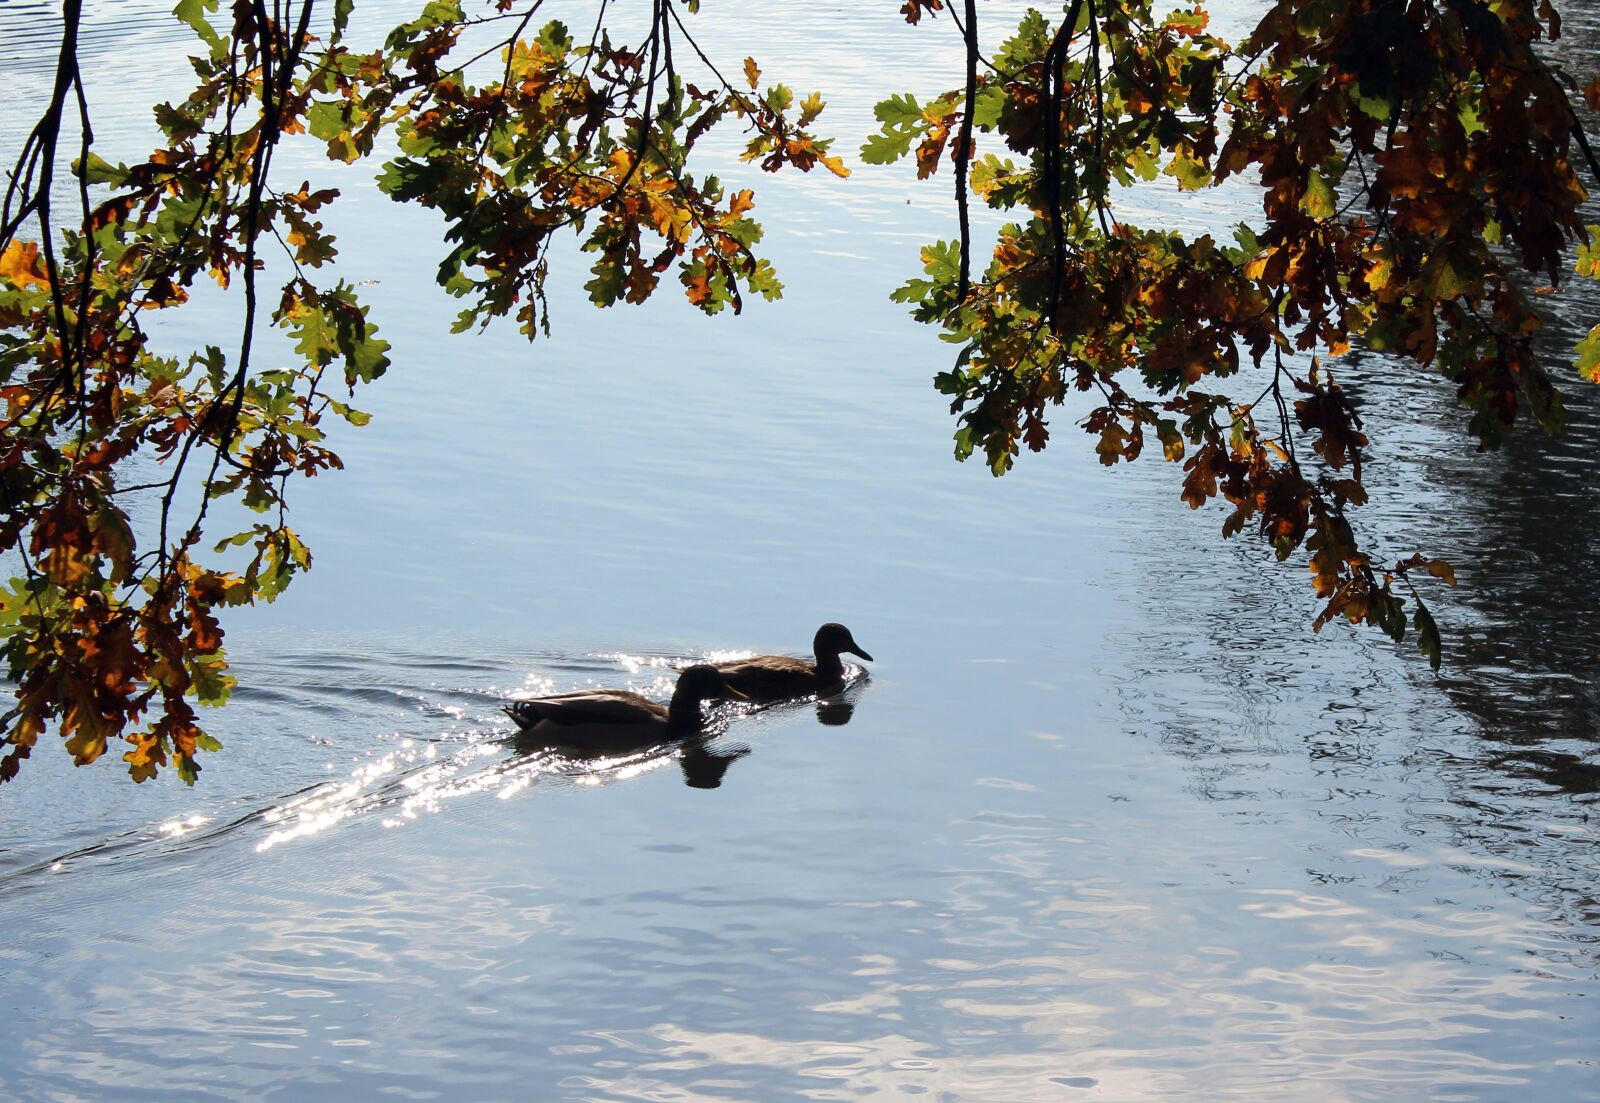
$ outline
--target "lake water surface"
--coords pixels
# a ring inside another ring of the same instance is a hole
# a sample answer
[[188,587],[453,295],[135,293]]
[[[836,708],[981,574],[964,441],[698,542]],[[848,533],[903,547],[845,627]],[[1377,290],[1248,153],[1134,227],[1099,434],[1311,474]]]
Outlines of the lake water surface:
[[[191,791],[169,777],[135,788],[111,761],[83,771],[46,746],[0,799],[0,1098],[11,1100],[984,1100],[1592,1100],[1600,1097],[1600,863],[1596,842],[1599,511],[1591,472],[1600,408],[1574,379],[1570,434],[1475,457],[1441,383],[1361,357],[1346,367],[1375,424],[1373,517],[1384,558],[1422,550],[1456,561],[1463,589],[1431,596],[1447,636],[1444,675],[1372,632],[1308,630],[1315,609],[1301,570],[1245,540],[1219,543],[1220,513],[1182,507],[1172,467],[1104,470],[1063,413],[1051,449],[1001,480],[950,459],[950,415],[929,382],[951,351],[887,300],[926,240],[954,233],[947,195],[898,171],[862,167],[849,180],[729,178],[755,185],[786,299],[707,321],[676,300],[601,312],[584,301],[577,259],[555,277],[555,338],[529,346],[507,328],[450,337],[456,305],[432,286],[439,227],[320,163],[311,147],[285,153],[284,177],[319,174],[347,189],[337,217],[345,278],[363,281],[396,364],[359,402],[374,423],[335,440],[350,469],[296,488],[294,520],[318,562],[279,602],[228,622],[241,691],[211,725],[225,745]],[[805,649],[819,622],[845,621],[876,660],[843,700],[736,717],[703,755],[650,754],[596,768],[510,749],[500,703],[517,694],[626,683],[665,698],[675,663],[712,654]],[[949,26],[905,29],[894,6],[716,0],[699,19],[709,46],[831,100],[824,118],[853,157],[879,97],[955,83],[960,50]],[[149,101],[181,94],[186,43],[155,2],[91,5],[101,145],[112,160],[145,151]],[[51,6],[12,0],[0,7],[0,151],[13,156],[50,74]],[[1222,200],[1151,191],[1132,198],[1145,216],[1193,228],[1238,220]],[[163,339],[199,344],[231,333],[223,304],[198,303]],[[1573,11],[1568,38],[1593,58],[1597,21]],[[983,5],[991,29],[1021,5]]]

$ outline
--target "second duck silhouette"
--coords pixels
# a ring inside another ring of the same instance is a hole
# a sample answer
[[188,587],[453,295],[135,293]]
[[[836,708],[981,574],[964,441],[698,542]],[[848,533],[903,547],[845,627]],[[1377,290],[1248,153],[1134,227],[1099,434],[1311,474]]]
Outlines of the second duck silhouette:
[[721,697],[745,698],[745,694],[730,686],[720,671],[706,664],[683,669],[669,704],[664,706],[629,690],[592,689],[512,702],[502,708],[520,728],[517,743],[537,742],[596,751],[622,751],[698,736],[706,725],[702,702]]
[[729,687],[756,703],[769,703],[813,695],[826,696],[843,687],[844,665],[839,656],[845,652],[872,662],[872,656],[856,644],[849,629],[840,623],[830,622],[819,627],[813,642],[814,661],[783,655],[765,655],[717,663],[714,667],[723,677]]

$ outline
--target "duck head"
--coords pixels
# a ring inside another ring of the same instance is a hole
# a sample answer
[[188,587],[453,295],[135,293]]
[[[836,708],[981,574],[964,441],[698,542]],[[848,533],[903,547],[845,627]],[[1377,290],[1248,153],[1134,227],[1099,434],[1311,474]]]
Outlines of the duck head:
[[698,664],[684,669],[680,674],[673,696],[673,703],[697,703],[716,698],[731,698],[739,700],[748,700],[747,696],[728,685],[722,673],[713,666]]
[[700,664],[686,668],[681,672],[668,709],[668,725],[674,731],[680,733],[698,730],[706,721],[701,704],[710,699],[728,697],[747,701],[747,696],[728,685],[721,672],[709,665]]
[[850,630],[840,623],[828,622],[819,627],[813,642],[813,653],[821,663],[825,655],[836,657],[842,653],[848,653],[869,661],[873,661],[871,655],[863,650],[854,640]]

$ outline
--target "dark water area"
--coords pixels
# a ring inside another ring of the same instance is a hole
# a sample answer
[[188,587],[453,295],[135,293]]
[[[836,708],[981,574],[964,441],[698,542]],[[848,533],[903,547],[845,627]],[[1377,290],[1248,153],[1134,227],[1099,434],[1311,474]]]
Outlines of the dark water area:
[[[580,258],[557,258],[554,338],[448,334],[457,305],[432,286],[439,226],[392,204],[309,146],[285,149],[284,175],[337,182],[342,278],[361,283],[396,363],[357,403],[374,422],[334,438],[349,470],[295,487],[293,520],[317,561],[280,601],[227,622],[240,691],[209,724],[224,744],[192,791],[168,778],[135,788],[109,763],[82,771],[45,746],[0,801],[0,1100],[995,1100],[1592,1100],[1600,1097],[1600,937],[1595,664],[1600,512],[1589,471],[1600,428],[1593,390],[1568,374],[1570,430],[1555,441],[1524,432],[1492,456],[1474,455],[1446,383],[1358,354],[1335,366],[1361,396],[1375,442],[1370,523],[1384,558],[1419,550],[1455,561],[1462,587],[1427,591],[1447,637],[1443,674],[1373,633],[1308,627],[1316,609],[1300,568],[1245,540],[1218,542],[1221,513],[1183,508],[1170,466],[1101,468],[1064,413],[1049,449],[1001,480],[950,459],[950,415],[929,381],[951,352],[887,299],[928,241],[954,232],[946,194],[868,165],[844,182],[759,177],[729,161],[730,182],[755,185],[785,300],[708,321],[672,299],[601,313],[584,301]],[[751,652],[803,652],[820,621],[846,622],[875,659],[840,701],[721,714],[710,743],[591,762],[516,750],[500,704],[517,695],[621,684],[665,700],[678,664]],[[907,30],[894,10],[784,3],[706,4],[706,45],[830,99],[823,119],[853,152],[883,94],[955,83],[961,51],[948,26]],[[135,157],[149,141],[148,101],[181,93],[185,44],[156,4],[93,6],[94,31],[141,61],[95,77],[106,157]],[[0,147],[13,150],[49,70],[48,5],[0,4]],[[1135,216],[1202,228],[1249,217],[1229,199],[1148,190],[1128,198]],[[230,334],[229,303],[213,298],[166,322],[175,349]],[[1551,340],[1571,345],[1600,302],[1578,292]],[[1570,14],[1570,50],[1596,46],[1594,17]],[[1021,5],[984,4],[985,26],[1014,22]]]

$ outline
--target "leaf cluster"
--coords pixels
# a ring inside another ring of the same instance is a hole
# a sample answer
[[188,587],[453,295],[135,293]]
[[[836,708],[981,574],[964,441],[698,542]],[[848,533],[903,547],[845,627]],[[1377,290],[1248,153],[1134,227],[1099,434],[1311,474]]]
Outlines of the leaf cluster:
[[742,124],[747,136],[742,157],[771,172],[790,165],[805,172],[819,165],[842,177],[848,170],[809,129],[825,105],[815,94],[796,104],[793,92],[781,83],[761,90],[755,61],[743,65],[748,88],[734,87],[707,60],[695,80],[679,72],[673,42],[684,39],[703,58],[674,6],[662,0],[653,4],[650,34],[638,47],[615,42],[600,22],[587,43],[577,40],[565,24],[551,20],[530,39],[520,38],[538,4],[521,16],[515,33],[501,43],[493,80],[474,84],[454,58],[469,21],[458,4],[437,2],[390,35],[384,51],[363,57],[335,49],[311,84],[317,96],[308,113],[312,134],[327,142],[330,156],[348,160],[370,153],[380,127],[393,124],[402,154],[385,164],[378,186],[393,198],[438,209],[446,220],[449,250],[439,266],[438,283],[467,304],[454,325],[458,332],[510,314],[529,338],[549,329],[546,289],[552,243],[565,231],[576,233],[582,250],[593,255],[586,289],[596,306],[644,302],[674,265],[687,300],[705,313],[741,310],[746,292],[776,299],[782,291],[770,262],[754,253],[762,229],[751,217],[753,191],[727,188],[715,175],[696,176],[689,167],[693,148],[723,122]]
[[[1579,84],[1547,61],[1538,47],[1561,32],[1550,0],[1414,4],[1383,0],[1276,0],[1242,44],[1216,37],[1199,3],[1160,16],[1151,3],[1069,0],[1055,24],[1032,10],[979,74],[925,106],[904,95],[883,102],[862,158],[887,163],[914,153],[919,177],[931,177],[947,157],[976,197],[1016,219],[1002,228],[982,276],[967,284],[968,240],[926,247],[924,273],[895,294],[960,349],[953,367],[935,378],[957,418],[957,457],[981,453],[997,476],[1049,439],[1049,410],[1079,392],[1096,403],[1082,421],[1105,465],[1138,458],[1153,437],[1166,461],[1182,465],[1182,499],[1195,508],[1221,498],[1227,537],[1250,527],[1283,559],[1304,553],[1322,606],[1315,625],[1340,617],[1403,637],[1409,624],[1434,667],[1440,660],[1439,633],[1410,580],[1423,573],[1454,582],[1447,564],[1413,555],[1380,567],[1358,540],[1348,512],[1366,503],[1367,425],[1329,365],[1357,344],[1451,379],[1479,448],[1495,448],[1524,412],[1550,432],[1563,424],[1561,396],[1534,348],[1543,321],[1530,281],[1558,286],[1574,257],[1580,274],[1595,275],[1594,234],[1578,217],[1585,195],[1576,164],[1600,174],[1569,96]],[[1261,217],[1226,242],[1130,224],[1119,211],[1126,189],[1166,176],[1181,190],[1206,190],[1231,179],[1258,188]],[[1600,326],[1576,350],[1579,373],[1600,380]],[[956,130],[974,135],[969,147],[950,141]]]
[[[273,4],[180,0],[173,16],[196,36],[194,92],[154,110],[164,143],[139,164],[112,164],[97,154],[75,48],[82,9],[70,4],[57,85],[12,174],[0,215],[0,553],[14,553],[23,570],[0,594],[0,646],[18,701],[6,716],[0,780],[9,780],[50,730],[81,765],[97,760],[120,738],[130,776],[142,782],[168,766],[192,784],[202,751],[216,749],[193,706],[222,704],[232,688],[219,616],[225,609],[276,599],[313,556],[287,521],[289,482],[343,467],[329,443],[330,422],[368,423],[349,399],[389,367],[388,350],[355,287],[325,275],[339,250],[322,219],[337,190],[273,183],[272,162],[281,142],[309,132],[335,161],[352,162],[397,145],[378,182],[393,198],[438,209],[447,223],[439,283],[466,302],[457,329],[512,313],[529,337],[549,327],[545,290],[551,241],[566,229],[593,258],[587,289],[596,304],[644,301],[674,264],[686,298],[707,314],[782,292],[771,263],[754,252],[761,238],[752,192],[691,171],[690,153],[724,122],[745,130],[743,157],[765,169],[848,171],[812,129],[825,104],[778,84],[762,87],[754,59],[735,88],[703,54],[671,0],[649,0],[650,32],[637,48],[614,42],[602,18],[584,43],[556,20],[534,29],[541,1],[496,0],[471,16],[458,0],[428,0],[374,52],[354,51],[345,41],[354,0],[333,0],[323,39],[312,33],[315,0]],[[157,353],[145,328],[148,311],[180,309],[207,282],[242,305],[239,348],[204,347],[177,358]],[[72,157],[76,209],[61,215],[53,204],[60,139],[73,110],[83,141]],[[214,507],[225,501],[260,519],[220,541],[204,535]],[[485,54],[461,57],[467,31],[510,24],[511,32]],[[264,364],[255,347],[258,324],[285,334],[292,355]],[[673,44],[686,43],[699,63],[693,76],[680,71]],[[283,276],[263,287],[269,248]]]

